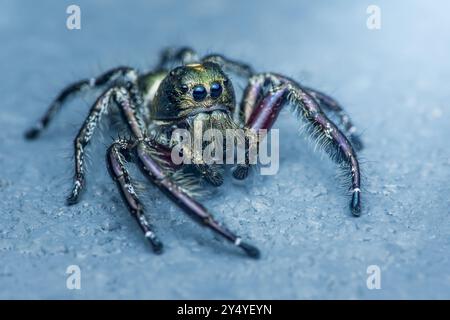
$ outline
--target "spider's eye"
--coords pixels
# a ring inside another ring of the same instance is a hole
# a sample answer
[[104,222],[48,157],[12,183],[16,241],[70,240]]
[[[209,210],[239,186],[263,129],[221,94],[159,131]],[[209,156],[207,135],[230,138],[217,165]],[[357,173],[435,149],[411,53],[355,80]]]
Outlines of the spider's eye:
[[193,89],[192,95],[193,95],[194,100],[199,101],[200,101],[204,100],[207,94],[207,92],[204,86],[202,85],[196,85]]
[[213,82],[211,85],[210,90],[210,94],[211,98],[215,99],[219,97],[221,95],[222,91],[222,86],[217,82]]
[[180,90],[184,93],[188,92],[189,88],[187,85],[184,84],[180,86]]

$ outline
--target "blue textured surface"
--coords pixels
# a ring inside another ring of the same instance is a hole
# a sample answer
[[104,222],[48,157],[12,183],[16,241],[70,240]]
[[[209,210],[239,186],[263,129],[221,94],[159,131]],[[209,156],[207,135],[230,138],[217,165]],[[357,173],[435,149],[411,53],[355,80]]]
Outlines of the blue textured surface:
[[[373,1],[309,2],[186,1],[178,3],[164,0],[147,2],[75,1],[82,9],[82,30],[68,31],[65,26],[67,1],[41,1],[37,4],[23,1],[0,1],[0,20],[1,58],[0,162],[0,298],[382,298],[450,298],[450,200],[450,90],[449,2],[443,1],[376,1],[382,12],[382,30],[371,31],[366,28],[366,8]],[[366,148],[361,154],[364,172],[363,214],[359,219],[349,216],[346,199],[335,178],[335,166],[297,135],[295,122],[287,112],[280,118],[281,159],[280,172],[274,176],[253,176],[246,185],[235,185],[230,180],[206,204],[220,219],[259,246],[263,254],[260,261],[250,260],[194,223],[150,185],[145,193],[148,211],[167,250],[161,257],[153,255],[136,224],[127,212],[104,167],[104,149],[112,141],[107,134],[92,148],[88,190],[80,204],[67,208],[64,203],[71,181],[72,169],[71,152],[72,140],[94,96],[72,102],[40,140],[30,143],[22,139],[23,131],[40,116],[56,93],[66,84],[120,64],[144,68],[153,66],[162,47],[180,45],[192,45],[203,53],[219,52],[250,62],[259,70],[277,71],[330,93],[341,101],[364,134]],[[66,290],[66,267],[73,264],[80,265],[82,290]],[[381,290],[368,290],[366,286],[366,267],[379,264],[382,272]]]

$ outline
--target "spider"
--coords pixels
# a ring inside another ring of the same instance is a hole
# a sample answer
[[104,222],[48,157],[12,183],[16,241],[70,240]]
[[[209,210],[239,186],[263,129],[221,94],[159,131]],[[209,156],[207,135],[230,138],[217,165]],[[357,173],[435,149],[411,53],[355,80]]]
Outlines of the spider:
[[[178,128],[192,129],[193,120],[199,119],[212,127],[222,130],[228,128],[243,128],[249,130],[270,129],[284,106],[292,105],[298,116],[306,124],[307,132],[344,170],[351,182],[351,194],[350,209],[353,215],[359,216],[361,210],[360,197],[360,169],[355,150],[362,149],[362,144],[350,119],[338,102],[324,93],[304,86],[285,76],[275,73],[255,73],[249,65],[218,54],[212,54],[200,58],[192,48],[184,47],[165,49],[161,55],[159,63],[153,71],[142,73],[132,67],[117,67],[94,78],[78,81],[68,86],[58,95],[40,121],[24,134],[28,140],[37,138],[69,99],[89,89],[100,89],[104,90],[93,105],[74,141],[75,174],[73,188],[67,200],[68,206],[77,203],[85,186],[85,149],[102,117],[112,110],[117,110],[129,133],[129,138],[117,138],[107,150],[106,160],[110,175],[115,182],[131,214],[136,220],[156,254],[162,252],[163,246],[144,212],[144,207],[136,191],[136,185],[132,180],[126,166],[128,160],[138,164],[145,176],[165,193],[191,217],[243,250],[249,257],[258,258],[260,254],[257,248],[246,242],[215,219],[207,209],[191,195],[181,179],[177,179],[177,172],[182,174],[187,167],[194,168],[194,175],[215,186],[220,185],[223,179],[219,166],[202,163],[191,165],[175,165],[170,159],[171,144],[170,139],[171,133]],[[234,89],[227,72],[248,81],[241,102],[237,104]],[[247,161],[233,167],[232,175],[237,179],[246,179],[251,164]],[[339,127],[330,120],[331,115],[340,119]]]

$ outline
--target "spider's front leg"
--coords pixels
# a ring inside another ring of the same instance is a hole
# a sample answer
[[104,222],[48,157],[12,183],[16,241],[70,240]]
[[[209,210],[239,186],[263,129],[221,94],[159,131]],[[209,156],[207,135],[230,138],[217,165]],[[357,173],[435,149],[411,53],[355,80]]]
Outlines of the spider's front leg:
[[72,98],[88,90],[93,89],[100,88],[119,79],[123,79],[126,81],[134,81],[138,73],[133,69],[129,67],[117,67],[106,72],[96,78],[86,79],[76,82],[68,86],[64,89],[61,92],[51,104],[48,109],[39,121],[24,134],[27,139],[35,139],[45,130],[65,103],[66,103]]
[[106,114],[113,100],[119,106],[122,116],[130,131],[136,139],[143,139],[144,125],[143,120],[139,118],[136,109],[136,103],[139,103],[140,98],[133,96],[133,92],[137,90],[134,84],[129,83],[129,87],[114,87],[109,89],[98,98],[91,109],[88,116],[74,141],[75,157],[75,179],[73,188],[71,193],[67,200],[68,205],[77,203],[80,195],[85,183],[84,156],[84,150],[90,141],[96,127],[104,114]]
[[143,231],[145,236],[151,244],[155,253],[162,253],[163,246],[155,234],[145,215],[143,206],[138,197],[125,165],[126,161],[125,159],[130,157],[130,152],[133,147],[133,143],[127,140],[119,139],[112,144],[108,149],[106,159],[110,175],[116,183],[119,189],[123,199],[132,215],[136,220]]
[[[360,195],[361,191],[360,186],[360,169],[356,154],[351,144],[347,138],[338,128],[324,113],[315,99],[305,90],[291,79],[276,74],[268,73],[253,76],[249,81],[249,84],[244,93],[244,98],[242,102],[241,109],[248,112],[246,120],[246,128],[253,131],[261,129],[269,130],[277,118],[283,106],[289,103],[293,104],[301,118],[308,124],[308,132],[318,143],[324,147],[326,152],[338,163],[344,167],[351,177],[351,187],[352,199],[350,204],[350,208],[353,215],[358,216],[361,210]],[[236,167],[232,175],[241,180],[247,176],[249,164],[241,164]]]
[[155,159],[153,154],[158,153],[158,150],[152,150],[152,148],[147,142],[140,142],[136,148],[136,152],[141,168],[148,178],[163,191],[179,206],[188,214],[220,236],[231,242],[235,245],[244,250],[247,255],[253,258],[258,258],[260,254],[257,248],[243,241],[239,237],[229,230],[223,225],[216,221],[204,206],[191,197],[185,192],[172,180],[167,172]]

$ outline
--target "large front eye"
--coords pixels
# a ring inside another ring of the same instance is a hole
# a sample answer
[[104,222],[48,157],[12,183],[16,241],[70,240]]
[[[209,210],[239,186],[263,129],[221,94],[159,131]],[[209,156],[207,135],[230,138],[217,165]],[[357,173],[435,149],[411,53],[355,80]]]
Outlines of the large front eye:
[[206,88],[202,85],[196,85],[193,89],[192,95],[193,95],[194,100],[199,101],[201,101],[205,99],[207,94]]
[[221,95],[222,91],[222,86],[217,82],[213,82],[211,85],[210,90],[210,94],[211,98],[215,99],[219,97]]

